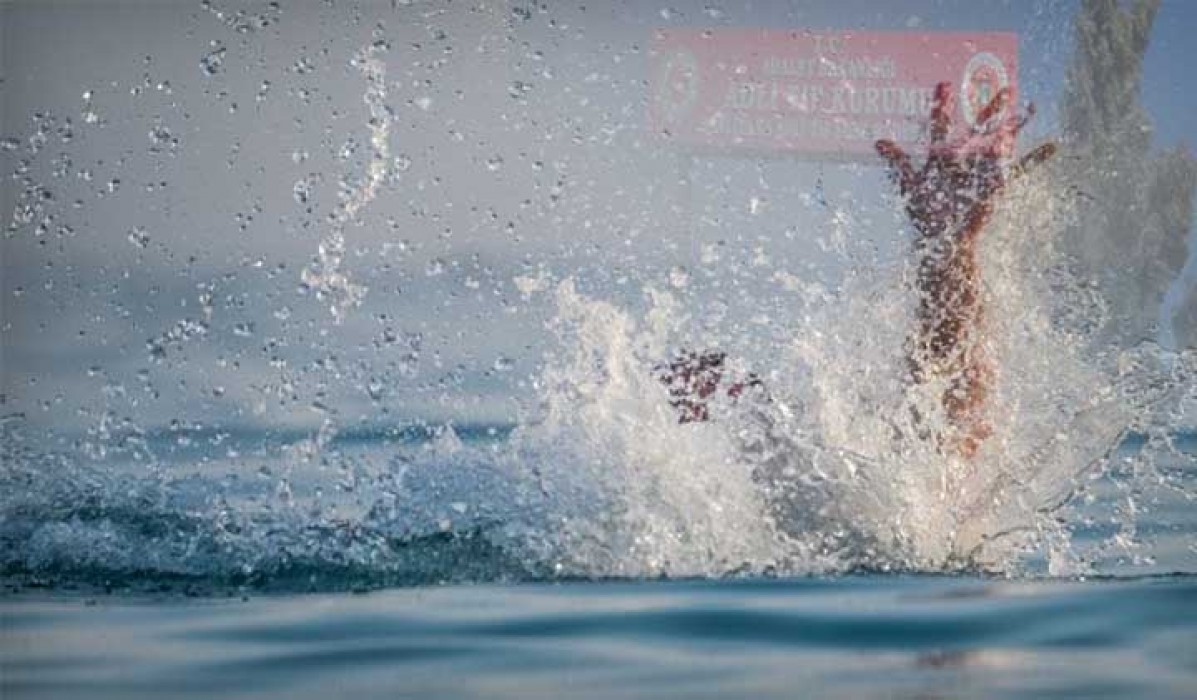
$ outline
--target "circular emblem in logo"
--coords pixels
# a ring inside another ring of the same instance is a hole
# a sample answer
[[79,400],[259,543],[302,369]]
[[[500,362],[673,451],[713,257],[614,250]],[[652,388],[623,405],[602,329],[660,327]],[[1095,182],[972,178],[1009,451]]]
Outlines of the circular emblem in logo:
[[655,98],[657,113],[662,121],[668,124],[676,124],[690,111],[697,99],[699,91],[699,66],[696,57],[688,50],[678,49],[662,63],[657,76],[657,88]]
[[[969,125],[975,127],[978,113],[988,105],[1001,89],[1009,86],[1009,77],[1003,62],[991,52],[982,52],[973,56],[965,67],[961,87],[962,100],[961,105],[964,116]],[[1003,110],[1008,109],[1009,104]]]

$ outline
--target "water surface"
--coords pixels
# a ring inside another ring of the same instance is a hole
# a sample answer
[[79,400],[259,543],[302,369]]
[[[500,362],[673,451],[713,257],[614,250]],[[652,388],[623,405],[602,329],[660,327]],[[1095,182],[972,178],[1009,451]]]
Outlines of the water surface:
[[1084,582],[1008,581],[973,577],[873,576],[839,578],[448,586],[389,590],[370,593],[202,598],[23,594],[0,603],[4,624],[3,694],[7,698],[253,697],[586,698],[728,698],[732,697],[933,698],[975,697],[1185,698],[1197,690],[1197,584],[1191,576]]

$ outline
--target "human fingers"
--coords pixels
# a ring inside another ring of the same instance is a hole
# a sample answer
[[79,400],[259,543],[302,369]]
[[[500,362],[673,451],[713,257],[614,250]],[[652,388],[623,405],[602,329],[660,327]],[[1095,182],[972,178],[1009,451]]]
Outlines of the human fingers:
[[930,132],[932,144],[938,144],[945,140],[951,127],[951,115],[955,105],[951,84],[947,82],[940,82],[935,89],[932,106]]
[[1034,103],[1029,103],[1025,114],[1019,119],[1010,121],[1002,128],[1002,136],[1011,144],[1020,132],[1033,117],[1036,113],[1036,108]]
[[1015,180],[1024,176],[1033,168],[1043,163],[1055,155],[1058,151],[1058,146],[1053,142],[1047,142],[1034,149],[1022,157],[1015,165],[1010,168],[1008,179]]
[[1000,89],[990,102],[977,113],[975,121],[974,132],[982,130],[993,118],[1004,110],[1008,103],[1012,93],[1009,86]]
[[879,155],[886,159],[899,186],[903,195],[914,185],[915,172],[909,157],[902,148],[892,141],[884,139],[876,142],[875,147]]

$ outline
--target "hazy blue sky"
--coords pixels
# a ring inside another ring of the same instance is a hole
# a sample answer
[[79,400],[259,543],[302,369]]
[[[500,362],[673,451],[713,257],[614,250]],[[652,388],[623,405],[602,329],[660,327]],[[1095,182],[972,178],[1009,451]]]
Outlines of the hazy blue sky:
[[[531,391],[551,309],[546,295],[524,296],[513,281],[518,276],[576,277],[584,291],[640,307],[645,284],[669,288],[673,268],[692,270],[690,285],[676,292],[707,327],[696,330],[751,357],[769,356],[768,332],[743,328],[743,319],[764,312],[782,333],[795,309],[751,261],[767,250],[769,269],[833,284],[847,262],[821,239],[837,207],[854,217],[848,262],[881,263],[905,254],[906,242],[877,167],[824,165],[784,159],[686,158],[660,147],[645,130],[645,47],[658,26],[744,26],[1015,31],[1021,36],[1023,93],[1042,107],[1027,142],[1053,132],[1056,102],[1067,65],[1076,2],[836,2],[545,3],[545,11],[520,2],[305,3],[159,2],[8,2],[0,6],[3,99],[0,134],[14,144],[0,156],[6,174],[0,199],[8,225],[16,205],[36,201],[36,215],[3,238],[3,410],[58,429],[95,428],[124,417],[145,428],[177,422],[315,426],[331,409],[343,425],[420,416],[510,420]],[[388,40],[386,102],[394,111],[391,175],[356,223],[347,226],[344,272],[370,292],[339,325],[299,280],[332,230],[339,189],[360,186],[370,153],[365,77],[349,61],[375,38]],[[1192,140],[1197,101],[1185,70],[1197,64],[1197,3],[1174,0],[1162,8],[1146,65],[1144,96],[1161,147]],[[704,247],[725,250],[717,262],[704,262]],[[694,181],[688,195],[676,182],[687,170]],[[41,122],[46,146],[29,149]],[[311,191],[306,202],[296,199],[297,182]],[[679,200],[693,209],[679,217]]]

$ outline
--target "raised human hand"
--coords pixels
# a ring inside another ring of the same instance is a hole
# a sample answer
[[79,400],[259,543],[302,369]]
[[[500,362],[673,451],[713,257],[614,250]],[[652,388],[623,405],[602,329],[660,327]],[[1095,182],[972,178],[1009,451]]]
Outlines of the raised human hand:
[[1003,163],[1018,134],[1035,112],[1033,105],[1028,106],[1026,114],[1020,118],[1000,119],[1012,95],[1009,88],[1003,88],[977,115],[974,125],[967,136],[953,142],[946,140],[951,130],[955,101],[950,83],[943,82],[936,85],[930,118],[930,143],[926,159],[921,168],[916,169],[903,149],[891,140],[878,140],[875,149],[889,164],[891,176],[905,200],[908,214],[919,233],[925,237],[956,235],[964,242],[972,242],[991,216],[996,197],[1005,187],[1054,155],[1058,147],[1050,142],[1041,145],[1008,166]]

